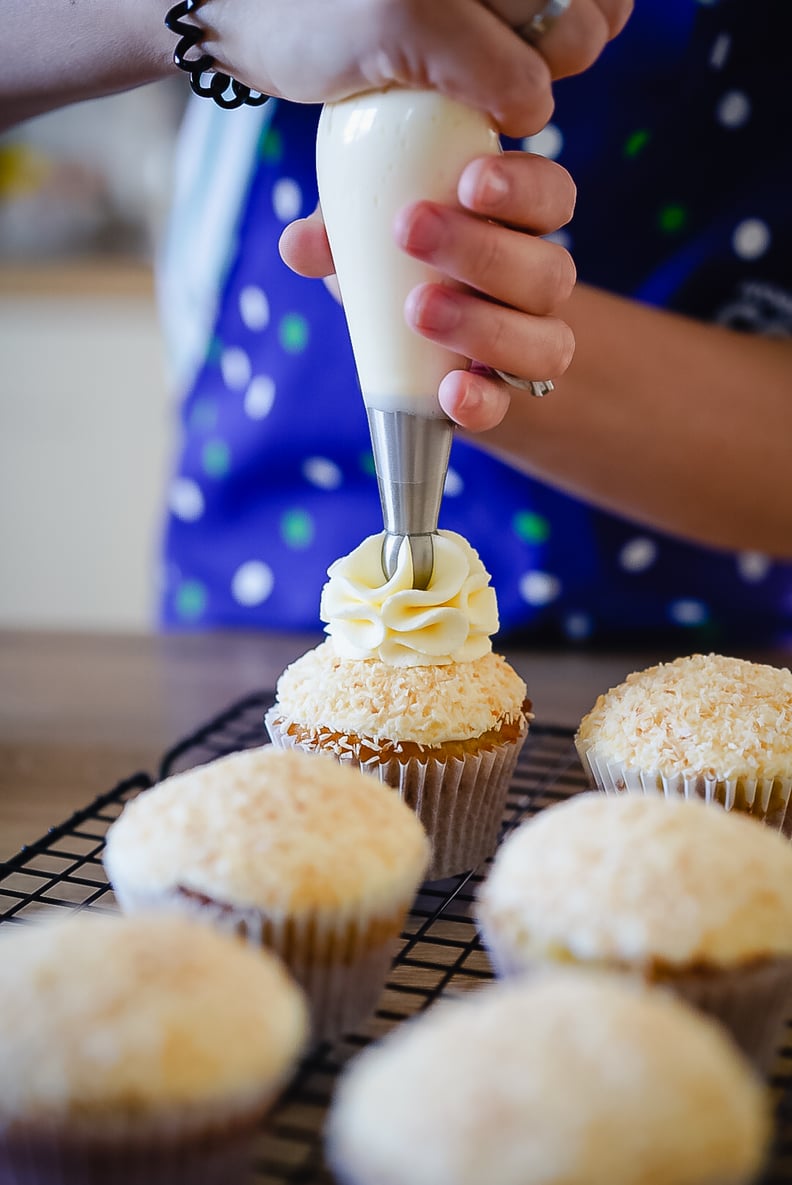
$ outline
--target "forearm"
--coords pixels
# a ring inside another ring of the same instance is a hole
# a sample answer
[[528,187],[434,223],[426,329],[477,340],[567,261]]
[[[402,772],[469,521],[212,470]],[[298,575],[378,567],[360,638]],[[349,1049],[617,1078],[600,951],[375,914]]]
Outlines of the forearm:
[[55,0],[5,0],[3,19],[3,68],[0,72],[0,130],[19,121],[58,106],[130,88],[165,77],[173,70],[172,55],[177,40],[163,25],[168,0]]
[[712,546],[763,551],[778,556],[792,557],[792,342],[745,335],[656,310],[580,285],[560,314],[573,328],[577,342],[574,360],[552,396],[545,399],[513,398],[507,416],[497,428],[472,439],[534,476],[603,507],[646,524]]

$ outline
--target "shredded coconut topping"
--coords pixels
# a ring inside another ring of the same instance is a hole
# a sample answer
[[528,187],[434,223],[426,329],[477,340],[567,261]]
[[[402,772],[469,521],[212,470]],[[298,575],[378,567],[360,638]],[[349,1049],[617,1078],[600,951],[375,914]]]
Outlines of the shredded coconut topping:
[[304,999],[276,958],[205,926],[176,917],[105,918],[81,913],[68,919],[1,929],[0,955],[0,1127],[12,1120],[60,1119],[67,1116],[145,1119],[173,1107],[184,1122],[194,1107],[220,1110],[230,1102],[251,1104],[272,1094],[298,1055],[308,1029]]
[[579,795],[523,824],[501,846],[489,878],[480,892],[479,915],[485,939],[516,961],[546,956],[650,968],[655,963],[674,968],[740,966],[752,960],[792,955],[792,843],[761,823],[700,801],[636,795],[605,796],[597,793]]
[[473,661],[445,666],[395,667],[376,660],[347,660],[338,655],[335,639],[330,639],[286,667],[277,684],[277,711],[288,724],[337,733],[351,745],[351,736],[365,740],[367,747],[376,749],[378,740],[410,742],[431,747],[452,740],[469,740],[508,723],[522,721],[527,690],[524,682],[502,656],[489,653]]
[[689,773],[720,778],[747,776],[784,777],[792,770],[792,671],[729,657],[697,654],[630,674],[625,682],[600,696],[579,727],[577,741],[600,755],[634,768],[667,776]]
[[439,1004],[362,1052],[350,1065],[337,1089],[328,1127],[330,1162],[344,1181],[382,1185],[525,1185],[590,1185],[594,1182],[610,1185],[692,1185],[705,1182],[739,1185],[754,1179],[762,1160],[770,1125],[762,1085],[717,1026],[661,991],[637,990],[621,978],[566,972],[483,989],[458,1000]]

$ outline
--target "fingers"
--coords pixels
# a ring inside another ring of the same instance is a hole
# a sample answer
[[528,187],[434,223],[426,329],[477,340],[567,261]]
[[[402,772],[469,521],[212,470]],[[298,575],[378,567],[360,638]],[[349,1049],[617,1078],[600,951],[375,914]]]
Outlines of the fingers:
[[446,0],[442,3],[428,3],[424,0],[380,0],[380,40],[378,50],[365,71],[370,86],[384,86],[395,83],[408,86],[427,86],[489,114],[501,131],[515,138],[536,133],[546,124],[553,111],[550,70],[540,53],[522,41],[503,21],[477,0]]
[[292,270],[301,275],[314,278],[325,277],[333,273],[334,267],[329,243],[319,207],[306,218],[297,220],[289,224],[282,233],[279,242],[279,250],[282,259]]
[[462,206],[479,215],[538,234],[547,234],[570,222],[575,208],[576,188],[570,174],[559,165],[542,157],[522,152],[512,152],[497,156],[476,159],[465,168],[458,184],[458,197]]
[[[535,49],[545,60],[554,79],[582,72],[597,60],[607,42],[621,31],[633,8],[633,0],[572,0],[570,6],[535,44]],[[515,29],[528,22],[543,5],[537,0],[485,0],[486,4],[506,23]]]
[[496,427],[503,419],[510,406],[512,390],[505,383],[490,376],[472,371],[453,371],[442,380],[438,393],[440,406],[453,421],[469,431],[477,433]]
[[405,303],[405,314],[408,324],[419,333],[452,351],[477,360],[491,368],[527,377],[556,378],[567,369],[574,351],[574,336],[566,323],[556,317],[531,315],[437,283],[420,285],[409,294]]

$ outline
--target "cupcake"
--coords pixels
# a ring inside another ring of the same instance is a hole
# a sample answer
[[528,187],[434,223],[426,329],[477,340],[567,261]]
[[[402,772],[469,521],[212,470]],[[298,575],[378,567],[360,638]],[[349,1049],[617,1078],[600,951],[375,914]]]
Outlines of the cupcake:
[[573,1185],[745,1185],[758,1179],[769,1137],[769,1109],[762,1085],[720,1028],[664,993],[640,988],[616,977],[579,975],[567,970],[514,985],[499,985],[433,1008],[357,1056],[342,1077],[331,1110],[327,1132],[328,1156],[340,1185]]
[[410,549],[403,543],[394,575],[386,582],[381,565],[382,535],[371,536],[353,552],[331,566],[320,607],[329,638],[289,666],[278,681],[276,702],[265,719],[274,745],[330,754],[340,762],[361,768],[395,788],[422,821],[434,847],[428,878],[439,879],[474,868],[494,852],[512,774],[532,716],[524,682],[502,657],[493,653],[490,635],[498,629],[496,597],[478,555],[460,535],[442,530],[435,538],[435,568],[427,590],[413,589]]
[[749,818],[716,810],[697,800],[583,794],[550,808],[520,826],[501,846],[490,875],[480,890],[477,912],[481,933],[497,973],[507,977],[562,964],[621,972],[666,986],[719,1019],[760,1068],[767,1068],[779,1046],[785,1018],[792,1012],[792,847],[785,838]]
[[64,920],[3,928],[0,934],[0,1180],[15,1185],[228,1185],[245,1177],[254,1130],[294,1068],[307,1033],[304,998],[275,958],[182,918],[142,917],[132,919],[82,914]]
[[748,813],[777,829],[792,835],[792,671],[711,654],[686,657],[629,675],[625,682],[600,696],[593,708],[582,720],[576,738],[577,749],[590,782],[605,793],[638,792],[702,798],[727,808]]
[[170,778],[130,802],[108,832],[104,864],[123,912],[175,910],[243,935],[279,954],[308,996],[314,1039],[328,1039],[354,1026],[374,1008],[384,983],[402,926],[428,863],[429,846],[421,825],[393,791],[329,759],[264,747],[233,754]]

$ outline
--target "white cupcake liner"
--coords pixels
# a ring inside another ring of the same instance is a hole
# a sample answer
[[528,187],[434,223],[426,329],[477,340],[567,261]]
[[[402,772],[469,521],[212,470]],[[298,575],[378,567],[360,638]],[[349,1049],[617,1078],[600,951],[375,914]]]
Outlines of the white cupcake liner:
[[349,911],[334,918],[316,912],[300,917],[269,918],[259,910],[216,903],[185,891],[156,894],[141,893],[120,884],[112,886],[123,912],[177,911],[226,932],[241,936],[253,946],[264,947],[279,957],[306,994],[310,1012],[312,1037],[316,1042],[330,1040],[353,1029],[374,1010],[387,978],[404,921],[412,899],[403,902],[386,915]]
[[92,1117],[84,1114],[13,1123],[0,1131],[0,1181],[21,1185],[242,1185],[249,1173],[255,1136],[273,1096],[267,1093],[255,1106],[213,1103],[197,1106],[164,1108],[155,1117],[110,1112]]
[[753,1064],[764,1074],[769,1071],[783,1044],[786,1023],[792,1019],[792,958],[772,958],[743,967],[665,972],[659,976],[645,973],[643,969],[620,965],[611,965],[606,961],[591,962],[521,957],[503,935],[498,934],[480,919],[479,928],[496,976],[503,979],[518,978],[559,966],[602,972],[618,973],[670,991],[698,1010],[714,1018],[726,1029]]
[[576,740],[576,748],[583,767],[592,785],[605,794],[637,793],[642,794],[660,793],[668,797],[696,798],[742,813],[746,813],[788,836],[792,836],[792,777],[757,778],[749,776],[722,778],[700,774],[680,774],[665,776],[656,771],[642,771],[598,754],[595,745]]
[[337,751],[301,741],[289,735],[287,728],[279,725],[280,715],[274,707],[265,715],[265,723],[273,745],[282,749],[293,748],[330,754],[341,763],[359,768],[395,789],[423,824],[432,845],[432,858],[426,874],[426,880],[439,880],[476,868],[495,851],[511,779],[528,727],[526,722],[517,740],[481,748],[479,752],[443,758],[429,754],[406,759],[395,755],[386,759],[375,757],[362,761],[350,751]]

